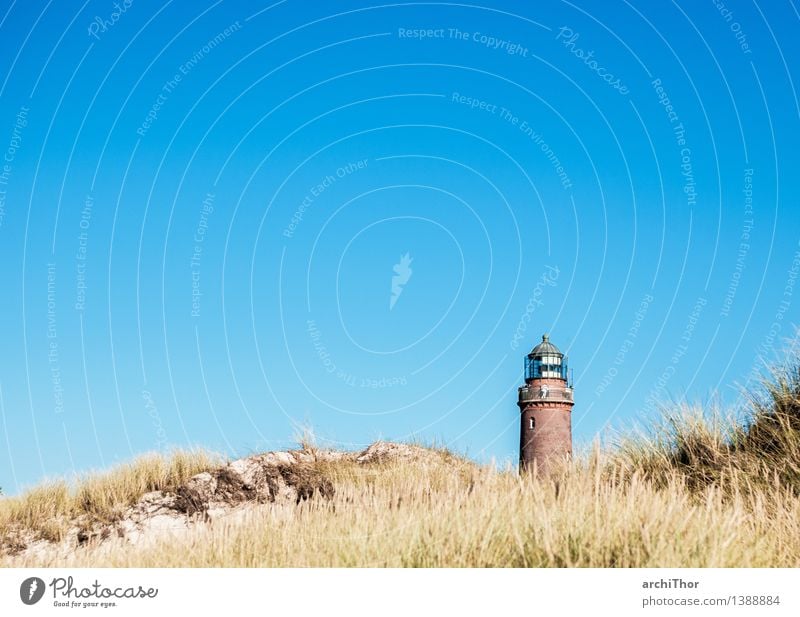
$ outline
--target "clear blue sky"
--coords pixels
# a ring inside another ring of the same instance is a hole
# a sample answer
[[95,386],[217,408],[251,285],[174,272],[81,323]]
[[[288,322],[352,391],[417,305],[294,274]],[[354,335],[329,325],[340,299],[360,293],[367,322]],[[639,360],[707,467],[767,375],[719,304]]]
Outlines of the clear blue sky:
[[379,438],[436,440],[484,461],[516,459],[518,443],[516,388],[522,380],[523,357],[545,331],[570,358],[575,384],[574,432],[577,443],[654,413],[656,399],[707,401],[716,396],[732,406],[759,359],[778,360],[800,317],[798,173],[798,13],[794,2],[614,2],[372,3],[368,1],[226,3],[56,2],[3,2],[0,11],[0,338],[0,484],[11,494],[43,478],[103,467],[146,451],[196,445],[234,455],[289,446],[299,424],[311,424],[320,439],[353,449]]

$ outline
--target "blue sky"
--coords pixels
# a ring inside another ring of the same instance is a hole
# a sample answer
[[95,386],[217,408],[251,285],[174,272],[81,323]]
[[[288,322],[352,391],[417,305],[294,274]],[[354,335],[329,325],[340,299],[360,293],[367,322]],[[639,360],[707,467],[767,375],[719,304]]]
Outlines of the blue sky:
[[797,156],[798,11],[792,2],[445,3],[297,2],[167,2],[157,8],[133,2],[3,2],[0,11],[0,275],[1,486],[10,493],[43,479],[108,466],[138,453],[197,445],[233,456],[290,446],[299,426],[309,425],[326,444],[355,449],[377,438],[435,440],[482,460],[515,461],[518,444],[516,389],[522,380],[523,357],[544,332],[569,356],[575,379],[575,442],[655,414],[655,400],[737,403],[738,393],[764,362],[779,362],[794,344],[800,301],[794,285],[800,266]]

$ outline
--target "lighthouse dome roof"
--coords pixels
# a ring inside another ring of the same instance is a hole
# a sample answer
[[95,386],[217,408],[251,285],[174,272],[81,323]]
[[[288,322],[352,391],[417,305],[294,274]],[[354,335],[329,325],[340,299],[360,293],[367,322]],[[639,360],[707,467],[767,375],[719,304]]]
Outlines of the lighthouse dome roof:
[[529,356],[557,355],[564,356],[557,347],[549,341],[549,335],[545,333],[542,337],[542,342],[535,346],[530,353]]

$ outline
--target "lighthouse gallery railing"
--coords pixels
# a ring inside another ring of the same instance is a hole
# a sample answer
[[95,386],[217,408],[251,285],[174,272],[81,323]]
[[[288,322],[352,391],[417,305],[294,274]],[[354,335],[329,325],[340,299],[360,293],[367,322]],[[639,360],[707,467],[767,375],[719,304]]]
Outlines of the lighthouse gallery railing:
[[573,391],[569,388],[551,388],[546,390],[541,388],[531,388],[523,386],[519,388],[519,402],[544,401],[573,401]]

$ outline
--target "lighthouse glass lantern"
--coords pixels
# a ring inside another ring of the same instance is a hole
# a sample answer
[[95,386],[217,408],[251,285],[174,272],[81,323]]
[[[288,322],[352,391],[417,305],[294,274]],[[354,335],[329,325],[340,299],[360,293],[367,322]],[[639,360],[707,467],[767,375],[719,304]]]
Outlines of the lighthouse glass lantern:
[[535,347],[525,359],[525,378],[526,382],[533,379],[552,378],[566,381],[570,381],[568,366],[568,358],[561,353],[553,344],[549,342],[549,335],[544,335],[541,343]]

